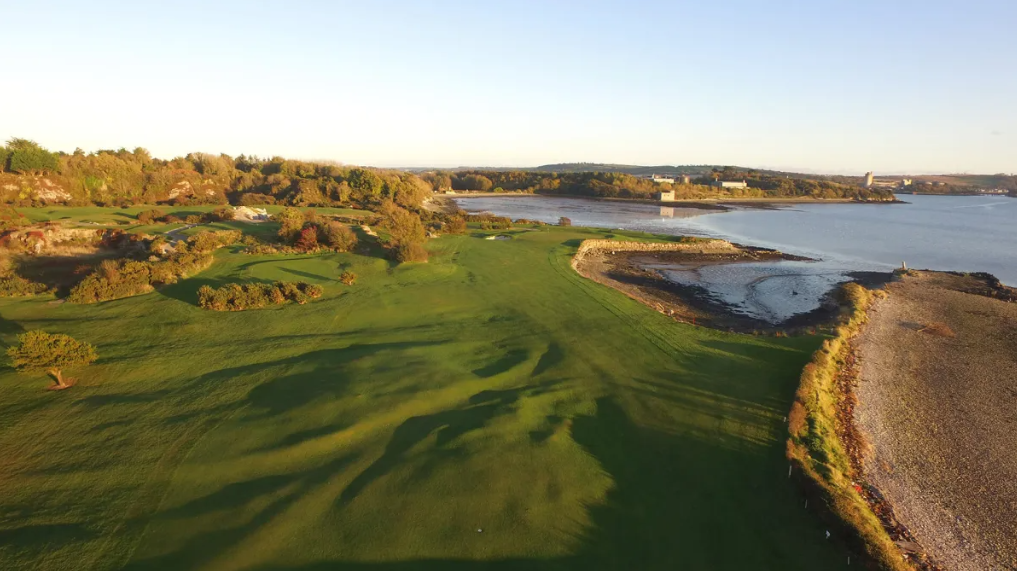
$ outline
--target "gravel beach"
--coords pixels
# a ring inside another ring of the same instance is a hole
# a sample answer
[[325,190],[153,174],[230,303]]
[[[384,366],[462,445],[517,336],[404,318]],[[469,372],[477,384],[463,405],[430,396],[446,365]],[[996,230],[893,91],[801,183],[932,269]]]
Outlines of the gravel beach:
[[[964,292],[976,278],[922,271],[888,286],[891,296],[875,303],[856,346],[860,362],[855,420],[865,445],[863,464],[867,479],[881,491],[899,519],[933,558],[951,571],[1017,570],[1017,304]],[[951,331],[927,327],[935,323],[945,323]]]

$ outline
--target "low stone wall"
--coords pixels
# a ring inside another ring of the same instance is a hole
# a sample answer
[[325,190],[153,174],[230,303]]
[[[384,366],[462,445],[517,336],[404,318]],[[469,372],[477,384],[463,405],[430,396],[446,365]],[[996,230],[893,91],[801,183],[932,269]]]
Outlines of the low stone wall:
[[589,255],[604,252],[616,252],[620,251],[633,252],[652,252],[673,251],[703,254],[728,254],[737,253],[741,251],[738,247],[727,241],[718,239],[673,243],[653,243],[596,239],[588,239],[581,243],[571,263],[573,268],[578,270],[578,265]]

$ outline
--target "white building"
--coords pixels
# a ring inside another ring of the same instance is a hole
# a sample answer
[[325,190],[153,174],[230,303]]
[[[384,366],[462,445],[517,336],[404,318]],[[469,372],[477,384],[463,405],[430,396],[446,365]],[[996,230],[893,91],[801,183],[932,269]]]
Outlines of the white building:
[[671,190],[672,191],[662,191],[657,194],[657,200],[664,202],[672,202],[676,200],[675,191]]
[[714,186],[722,188],[738,188],[743,189],[748,188],[747,182],[743,180],[744,181],[718,181],[720,180],[714,182]]
[[659,183],[663,183],[674,184],[675,178],[672,177],[653,175],[649,177],[653,182]]

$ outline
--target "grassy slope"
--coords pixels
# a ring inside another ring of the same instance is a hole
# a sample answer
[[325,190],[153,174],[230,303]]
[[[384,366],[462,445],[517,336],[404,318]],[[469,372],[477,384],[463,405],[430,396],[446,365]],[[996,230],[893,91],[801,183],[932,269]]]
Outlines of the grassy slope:
[[[826,540],[817,519],[801,507],[783,456],[784,416],[816,339],[756,339],[678,325],[616,292],[578,277],[567,264],[578,240],[602,232],[554,228],[499,242],[451,236],[431,242],[432,262],[393,268],[385,260],[345,254],[316,257],[253,257],[223,252],[211,270],[157,293],[89,306],[49,305],[50,298],[0,300],[0,340],[37,327],[97,343],[102,360],[79,375],[80,385],[61,394],[42,391],[47,381],[0,371],[0,569],[473,569],[839,569],[847,554]],[[192,305],[199,284],[239,280],[302,279],[326,285],[326,295],[316,303],[240,313],[209,313]],[[346,289],[334,280],[346,264],[360,275],[360,284]]]

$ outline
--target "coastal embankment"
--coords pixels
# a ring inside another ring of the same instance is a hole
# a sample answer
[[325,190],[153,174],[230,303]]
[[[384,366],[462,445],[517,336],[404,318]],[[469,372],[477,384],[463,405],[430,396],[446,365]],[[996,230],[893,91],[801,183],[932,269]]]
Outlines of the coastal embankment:
[[889,297],[875,301],[856,346],[859,361],[854,420],[858,428],[860,461],[866,480],[880,491],[901,525],[908,528],[926,552],[950,571],[1017,569],[1017,447],[1013,446],[1017,428],[1017,316],[1017,292],[1001,285],[990,276],[910,271],[888,287]]

